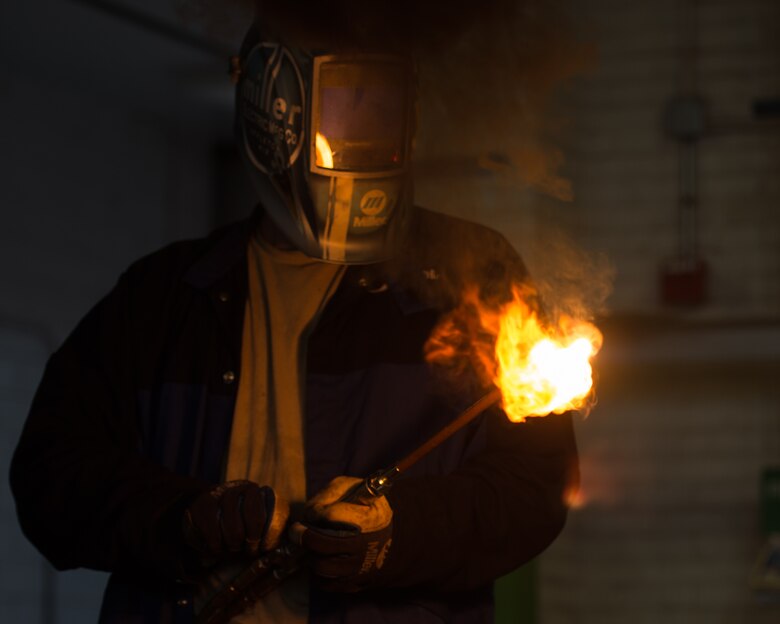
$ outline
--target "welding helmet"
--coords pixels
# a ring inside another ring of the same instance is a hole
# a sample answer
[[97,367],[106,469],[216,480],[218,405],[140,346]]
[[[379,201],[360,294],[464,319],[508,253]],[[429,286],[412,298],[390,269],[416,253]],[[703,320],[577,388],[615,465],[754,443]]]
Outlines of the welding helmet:
[[313,258],[344,264],[361,264],[382,261],[392,256],[400,241],[413,202],[410,162],[416,89],[414,66],[410,58],[383,54],[309,52],[250,33],[243,46],[237,80],[236,128],[239,145],[265,213],[296,248]]

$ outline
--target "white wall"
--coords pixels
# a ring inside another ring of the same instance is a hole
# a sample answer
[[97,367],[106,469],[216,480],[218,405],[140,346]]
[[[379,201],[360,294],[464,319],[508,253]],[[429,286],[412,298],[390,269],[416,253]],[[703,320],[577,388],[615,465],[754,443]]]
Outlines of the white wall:
[[[780,3],[773,0],[721,0],[632,2],[592,0],[572,3],[583,33],[592,33],[601,50],[596,68],[575,83],[571,105],[573,125],[570,155],[579,218],[574,232],[581,244],[607,252],[617,271],[610,318],[602,320],[607,334],[599,368],[599,404],[587,420],[577,424],[582,458],[584,507],[573,511],[566,532],[540,560],[540,621],[546,624],[780,622],[780,596],[760,597],[750,589],[750,574],[762,543],[759,506],[759,478],[763,467],[780,464],[780,397],[776,380],[780,369],[780,209],[780,126],[751,118],[751,103],[756,98],[780,97]],[[677,145],[662,132],[663,106],[681,85],[703,95],[710,111],[711,131],[700,143],[700,244],[711,271],[709,303],[694,310],[675,310],[660,303],[658,269],[676,251]],[[697,85],[689,82],[681,68],[680,46],[691,43],[692,30],[679,30],[687,6],[693,6],[693,24],[698,30]]]
[[[423,204],[489,224],[505,234],[527,258],[536,276],[550,277],[573,266],[559,261],[555,228],[566,232],[581,248],[606,254],[616,271],[608,315],[599,321],[605,331],[605,347],[597,364],[599,404],[588,419],[577,423],[582,465],[584,507],[572,511],[567,529],[539,562],[539,621],[543,624],[767,623],[780,621],[780,596],[759,596],[750,589],[751,572],[764,538],[760,531],[759,480],[763,467],[780,464],[780,397],[776,380],[780,371],[780,121],[758,121],[751,116],[752,100],[780,96],[780,3],[775,0],[588,0],[567,2],[583,40],[595,42],[599,54],[593,68],[564,87],[560,112],[569,125],[562,141],[576,199],[562,203],[475,168],[440,167],[418,185]],[[658,272],[677,250],[678,144],[664,132],[662,118],[667,101],[681,90],[700,94],[707,103],[710,126],[699,146],[700,251],[710,268],[709,301],[696,309],[674,309],[661,303]],[[463,151],[485,140],[453,126],[448,135]],[[590,290],[587,270],[579,286]]]
[[[0,420],[0,469],[3,475],[7,475],[12,452],[20,432],[24,416],[47,355],[48,348],[45,337],[16,328],[10,329],[0,326],[0,412],[4,416]],[[0,619],[5,622],[39,622],[39,605],[43,589],[43,561],[23,536],[17,522],[7,477],[0,480],[0,550],[2,557],[0,564]]]
[[[661,131],[664,104],[680,89],[699,93],[707,104],[711,127],[700,144],[700,251],[711,268],[711,302],[696,315],[711,318],[777,315],[780,310],[780,281],[778,277],[780,221],[776,207],[780,199],[780,129],[778,123],[755,121],[751,115],[752,100],[780,96],[780,5],[772,0],[698,0],[662,0],[654,2],[622,2],[611,0],[595,0],[575,4],[584,33],[592,33],[600,48],[597,69],[577,82],[573,102],[574,135],[572,157],[578,208],[584,214],[582,236],[589,245],[606,250],[619,269],[611,307],[616,311],[644,314],[660,312],[657,279],[660,266],[675,253],[678,145]],[[687,7],[692,7],[691,27],[683,27]],[[698,46],[688,54],[680,48]],[[696,55],[689,61],[679,55]],[[685,70],[690,61],[695,71]]]
[[[88,309],[112,287],[121,271],[132,261],[174,239],[206,233],[213,217],[208,137],[181,138],[188,135],[157,118],[101,99],[99,94],[70,89],[35,73],[23,76],[15,72],[3,75],[3,96],[0,100],[0,134],[4,146],[0,154],[2,225],[0,229],[0,373],[0,473],[7,475],[8,463],[50,348],[57,346]],[[42,594],[45,565],[18,528],[6,476],[0,483],[0,622],[44,622]],[[95,622],[105,579],[103,574],[79,571],[53,576],[56,624]]]

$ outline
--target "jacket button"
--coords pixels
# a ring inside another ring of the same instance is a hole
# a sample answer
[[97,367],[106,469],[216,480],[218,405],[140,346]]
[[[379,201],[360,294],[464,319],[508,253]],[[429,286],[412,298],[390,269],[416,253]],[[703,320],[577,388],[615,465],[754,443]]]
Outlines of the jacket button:
[[223,291],[218,294],[218,300],[224,303],[229,301],[230,297],[229,293],[225,291]]
[[186,599],[179,599],[176,604],[180,607],[186,607],[189,603],[190,602]]
[[223,375],[223,380],[225,384],[231,384],[235,381],[236,377],[235,373],[232,371],[226,371]]

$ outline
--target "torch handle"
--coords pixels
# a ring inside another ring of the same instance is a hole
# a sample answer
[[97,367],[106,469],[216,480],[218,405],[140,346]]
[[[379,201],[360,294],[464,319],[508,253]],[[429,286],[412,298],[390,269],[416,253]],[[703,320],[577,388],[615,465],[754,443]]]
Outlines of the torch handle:
[[[257,559],[231,582],[227,589],[215,596],[198,616],[196,624],[226,624],[248,606],[272,592],[289,577],[301,568],[305,554],[303,550],[285,539],[279,547]],[[382,496],[391,486],[393,481],[399,473],[397,466],[378,471],[365,478],[345,493],[339,500],[355,504],[369,504],[370,499]]]

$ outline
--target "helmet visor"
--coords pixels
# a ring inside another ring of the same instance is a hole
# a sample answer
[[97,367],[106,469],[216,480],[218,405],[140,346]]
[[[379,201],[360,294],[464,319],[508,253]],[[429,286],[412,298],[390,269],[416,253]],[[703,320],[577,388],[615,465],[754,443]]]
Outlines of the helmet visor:
[[332,176],[341,172],[348,175],[396,175],[406,167],[409,146],[411,99],[411,64],[400,58],[370,55],[362,57],[323,56],[314,58],[314,81],[312,94],[311,171]]

